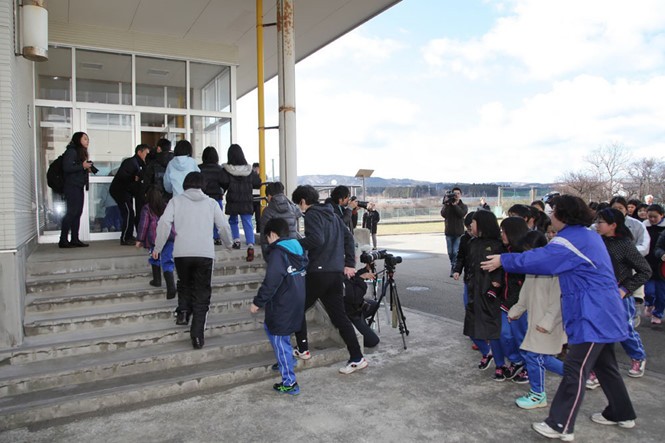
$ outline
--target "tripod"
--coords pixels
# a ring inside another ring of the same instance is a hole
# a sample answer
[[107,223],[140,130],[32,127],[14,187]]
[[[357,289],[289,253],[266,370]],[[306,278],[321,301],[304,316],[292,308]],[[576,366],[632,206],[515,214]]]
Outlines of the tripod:
[[410,334],[406,324],[406,319],[404,314],[394,278],[395,266],[393,265],[386,264],[384,270],[378,273],[377,278],[381,273],[385,273],[385,278],[382,283],[382,291],[377,304],[377,308],[367,320],[368,325],[371,326],[374,321],[379,308],[389,288],[390,311],[392,312],[392,321],[393,327],[399,326],[399,331],[402,337],[403,345],[404,349],[407,349],[405,336]]

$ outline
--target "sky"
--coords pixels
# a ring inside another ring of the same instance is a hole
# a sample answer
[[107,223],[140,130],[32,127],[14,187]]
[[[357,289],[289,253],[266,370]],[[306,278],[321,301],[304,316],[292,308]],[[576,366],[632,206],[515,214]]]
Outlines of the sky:
[[[414,179],[436,182],[554,182],[566,172],[584,169],[586,156],[595,149],[616,143],[623,145],[633,159],[654,157],[662,160],[665,149],[665,0],[404,0],[296,65],[296,99],[298,175],[335,174],[354,176],[358,169],[375,169],[373,177]],[[247,152],[258,152],[256,124],[257,101],[255,91],[238,100],[238,140]],[[267,177],[279,173],[277,131],[267,134]],[[278,124],[276,81],[266,84],[266,125]]]

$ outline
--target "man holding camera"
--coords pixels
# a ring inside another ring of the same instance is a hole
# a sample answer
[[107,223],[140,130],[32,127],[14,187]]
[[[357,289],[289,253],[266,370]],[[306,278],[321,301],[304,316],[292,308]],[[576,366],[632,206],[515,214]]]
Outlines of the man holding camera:
[[135,198],[142,202],[142,183],[143,173],[145,166],[145,159],[148,154],[150,149],[147,144],[138,144],[135,149],[135,155],[127,159],[123,160],[114,177],[110,186],[109,192],[118,205],[122,219],[122,228],[120,241],[121,245],[135,246],[135,239],[133,234],[136,223],[135,213],[133,206],[133,199]]
[[467,213],[468,209],[461,199],[462,192],[459,187],[455,187],[449,192],[445,194],[443,201],[443,206],[441,210],[441,215],[445,221],[445,233],[447,248],[451,266],[450,277],[454,276],[452,270],[455,265],[461,236],[465,233],[464,218]]

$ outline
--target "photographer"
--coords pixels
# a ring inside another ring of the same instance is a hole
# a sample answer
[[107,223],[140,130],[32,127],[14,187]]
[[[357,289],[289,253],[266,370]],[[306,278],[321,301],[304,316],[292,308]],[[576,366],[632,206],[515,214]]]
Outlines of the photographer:
[[380,215],[375,209],[375,205],[372,201],[366,204],[366,210],[363,215],[362,227],[367,229],[370,231],[374,250],[378,249],[377,248],[377,232],[378,224],[380,220]]
[[370,268],[368,263],[365,267],[357,270],[354,276],[345,280],[345,294],[344,298],[345,308],[348,318],[363,336],[364,342],[364,347],[374,347],[379,344],[380,339],[367,323],[366,319],[368,310],[372,308],[370,304],[377,301],[364,299],[367,289],[367,284],[365,280],[373,280],[376,278]]
[[451,191],[446,194],[443,200],[443,206],[441,210],[441,215],[445,221],[445,233],[447,248],[451,266],[450,278],[452,276],[452,271],[455,265],[461,236],[465,233],[464,218],[468,210],[467,206],[461,201],[462,192],[459,187],[454,187]]
[[124,160],[121,164],[113,179],[109,189],[109,193],[117,203],[122,217],[122,228],[120,241],[121,245],[127,245],[134,246],[136,241],[133,234],[136,223],[136,219],[133,204],[133,199],[136,198],[140,204],[145,199],[141,196],[143,172],[145,167],[145,159],[150,149],[148,145],[144,144],[138,144],[135,149],[135,155]]
[[348,207],[351,197],[349,187],[341,185],[334,188],[331,193],[329,198],[325,200],[325,203],[331,205],[336,215],[340,217],[348,229],[353,233],[352,218],[352,209]]

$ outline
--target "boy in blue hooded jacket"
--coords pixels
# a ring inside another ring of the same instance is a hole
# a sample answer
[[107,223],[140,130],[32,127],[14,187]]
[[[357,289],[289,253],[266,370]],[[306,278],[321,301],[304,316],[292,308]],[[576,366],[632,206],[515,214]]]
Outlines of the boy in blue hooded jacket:
[[257,313],[259,309],[265,308],[264,328],[273,348],[282,378],[282,382],[273,385],[273,389],[280,393],[296,395],[300,392],[294,373],[295,362],[289,335],[301,329],[305,303],[305,271],[308,261],[303,249],[297,240],[289,238],[289,225],[284,219],[274,218],[267,222],[263,233],[269,244],[266,253],[267,268],[265,277],[250,309],[250,313]]

